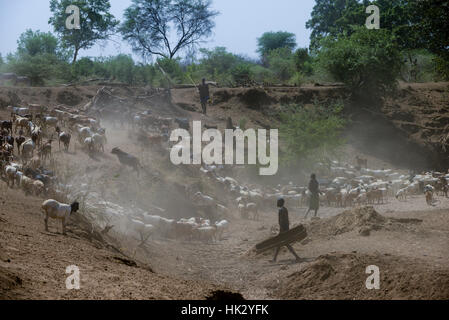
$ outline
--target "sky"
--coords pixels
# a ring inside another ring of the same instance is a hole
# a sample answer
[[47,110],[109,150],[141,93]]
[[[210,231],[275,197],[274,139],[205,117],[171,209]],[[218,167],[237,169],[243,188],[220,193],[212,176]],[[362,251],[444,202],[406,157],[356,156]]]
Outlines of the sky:
[[[213,9],[220,13],[215,19],[216,26],[211,37],[199,46],[207,48],[213,48],[218,46],[225,47],[232,53],[245,55],[252,58],[257,58],[257,38],[267,31],[286,31],[294,33],[299,47],[305,47],[309,45],[310,30],[305,28],[305,24],[309,17],[316,0],[213,0]],[[8,53],[16,51],[18,38],[26,29],[39,30],[44,32],[53,31],[48,22],[50,15],[49,0],[0,0],[0,52],[3,57]],[[109,56],[121,53],[132,54],[131,47],[117,35],[109,42],[96,45],[90,49],[81,51],[79,56]],[[124,10],[131,4],[131,0],[110,0],[111,6],[111,13],[122,22]]]

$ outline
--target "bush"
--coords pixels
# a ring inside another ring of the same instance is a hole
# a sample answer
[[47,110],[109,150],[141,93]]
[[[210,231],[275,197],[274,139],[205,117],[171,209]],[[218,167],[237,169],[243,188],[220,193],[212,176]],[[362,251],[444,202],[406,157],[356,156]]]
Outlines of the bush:
[[[174,83],[181,83],[184,81],[185,75],[181,67],[179,58],[177,59],[159,58],[158,60],[157,58],[157,63],[164,71],[170,78]],[[159,80],[161,85],[166,85],[166,81],[164,76],[160,73],[160,80]],[[160,71],[157,65],[154,66]]]
[[435,66],[435,72],[438,80],[449,81],[449,61],[440,57],[436,57],[434,58]]
[[307,108],[298,105],[288,106],[288,110],[280,114],[281,121],[280,132],[281,142],[285,144],[286,151],[282,153],[282,161],[288,164],[300,164],[309,168],[318,161],[322,161],[326,158],[327,154],[333,153],[344,141],[340,135],[347,122],[340,116],[343,109],[343,102],[337,102],[330,105],[326,105],[315,103],[313,107]]
[[295,51],[293,57],[296,69],[298,72],[308,76],[311,76],[313,73],[313,67],[312,63],[313,63],[312,58],[309,54],[307,48],[300,48]]
[[252,81],[252,74],[251,67],[249,64],[245,63],[241,63],[236,66],[231,70],[231,74],[237,86],[241,86],[246,85],[251,79]]
[[336,80],[345,83],[353,92],[362,93],[377,93],[386,91],[395,87],[397,79],[399,75],[401,66],[401,56],[398,48],[391,34],[388,30],[369,30],[363,27],[357,29],[351,36],[342,36],[336,40],[326,39],[322,42],[323,46],[318,56],[319,62],[323,68],[329,72]]
[[267,58],[268,62],[269,68],[275,75],[280,82],[284,82],[290,79],[293,75],[295,68],[293,56],[289,48],[281,48],[270,51]]
[[59,61],[55,55],[47,54],[39,54],[34,56],[28,55],[23,55],[19,57],[17,55],[13,55],[9,56],[8,62],[10,70],[15,73],[22,76],[27,76],[30,80],[32,85],[45,85],[45,80],[49,80],[58,77],[56,76],[61,74],[57,71],[63,67],[64,62]]
[[271,70],[260,65],[251,65],[251,67],[250,67],[253,80],[256,82],[261,83],[274,83],[278,80],[276,80],[276,76]]
[[435,60],[436,56],[430,53],[426,50],[415,50],[413,51],[409,51],[405,53],[404,63],[401,69],[401,76],[404,81],[413,82],[424,82],[435,81],[438,77],[436,70],[436,62]]
[[304,76],[299,72],[295,72],[289,81],[289,84],[297,86],[301,86],[304,82]]

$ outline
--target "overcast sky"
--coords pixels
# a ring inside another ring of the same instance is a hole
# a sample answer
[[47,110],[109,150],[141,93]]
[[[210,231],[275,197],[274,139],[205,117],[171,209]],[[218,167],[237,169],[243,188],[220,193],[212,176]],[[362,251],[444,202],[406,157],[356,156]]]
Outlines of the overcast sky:
[[[215,18],[216,25],[214,33],[202,47],[212,48],[218,46],[224,46],[231,52],[238,54],[244,54],[250,57],[257,57],[256,50],[257,38],[267,31],[287,31],[296,34],[297,42],[299,47],[305,47],[309,45],[310,30],[305,29],[305,24],[309,17],[316,0],[213,0],[213,8],[221,14]],[[46,32],[54,30],[48,24],[50,13],[48,0],[0,0],[0,52],[4,57],[7,53],[16,51],[17,45],[17,40],[22,32],[29,28]],[[88,50],[83,50],[79,56],[104,56],[115,55],[119,53],[132,54],[131,48],[117,36],[114,43],[110,41],[102,46],[98,45]],[[124,10],[131,4],[131,0],[110,0],[112,14],[121,21]]]

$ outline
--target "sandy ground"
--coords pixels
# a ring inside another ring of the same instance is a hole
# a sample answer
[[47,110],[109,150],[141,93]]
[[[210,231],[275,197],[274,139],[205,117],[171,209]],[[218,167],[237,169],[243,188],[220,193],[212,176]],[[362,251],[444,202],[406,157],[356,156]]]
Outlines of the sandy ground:
[[[443,198],[440,206],[430,209],[426,207],[421,211],[414,211],[425,200],[416,197],[405,203],[400,203],[395,200],[385,205],[374,207],[386,217],[419,219],[424,222],[417,224],[400,223],[396,229],[372,231],[370,237],[363,237],[355,231],[335,235],[311,233],[308,239],[302,243],[296,243],[293,247],[303,260],[301,263],[295,263],[288,251],[284,249],[279,256],[277,264],[270,262],[273,252],[255,257],[248,255],[248,251],[257,243],[270,236],[270,228],[278,223],[276,212],[261,214],[261,221],[245,221],[234,217],[230,229],[221,242],[209,244],[167,241],[154,241],[147,248],[150,253],[141,252],[142,259],[150,259],[156,270],[160,268],[175,274],[185,273],[188,279],[207,279],[216,283],[224,283],[243,294],[245,298],[256,299],[279,298],[276,292],[289,274],[293,274],[319,259],[323,255],[330,254],[337,257],[339,253],[348,253],[371,256],[370,264],[385,264],[381,255],[387,255],[407,272],[414,272],[414,265],[419,265],[418,270],[445,270],[444,278],[449,282],[449,209],[449,200]],[[347,298],[351,299],[364,298],[358,291],[345,296],[339,291],[335,297],[330,291],[322,290],[316,298]],[[314,222],[301,218],[304,210],[289,210],[292,224],[305,223],[307,227]],[[326,221],[330,217],[342,212],[342,209],[323,208],[320,213],[321,220]],[[364,269],[360,269],[363,274],[355,274],[363,286],[365,279]],[[426,283],[414,283],[425,292]],[[396,298],[414,298],[405,294]],[[395,277],[401,278],[400,271]],[[313,285],[319,288],[320,283]],[[313,297],[301,296],[306,299]]]
[[[408,219],[385,223],[372,230],[369,236],[359,235],[359,227],[336,233],[328,232],[333,218],[344,212],[342,208],[321,208],[318,219],[304,219],[305,208],[289,208],[291,225],[303,223],[309,231],[309,238],[293,246],[302,259],[299,263],[294,262],[288,251],[282,250],[277,263],[270,262],[273,252],[258,256],[252,255],[250,251],[255,244],[271,236],[271,227],[277,225],[277,208],[264,208],[259,221],[241,220],[232,209],[229,216],[230,226],[221,241],[209,244],[153,238],[143,247],[138,248],[136,241],[117,236],[123,254],[92,242],[80,234],[72,223],[67,238],[56,232],[58,225],[52,221],[49,233],[44,232],[43,219],[40,214],[41,199],[25,196],[22,191],[6,189],[6,183],[0,182],[1,191],[0,224],[0,298],[9,299],[204,299],[217,290],[232,290],[240,293],[247,299],[439,299],[449,299],[449,199],[439,197],[435,207],[428,206],[423,196],[416,196],[404,201],[389,198],[387,203],[373,207],[384,218]],[[143,150],[129,139],[127,131],[107,126],[108,140],[105,153],[90,157],[83,150],[71,148],[69,153],[59,152],[55,142],[54,156],[58,163],[65,163],[67,174],[78,183],[91,179],[96,187],[103,186],[106,199],[123,205],[142,207],[166,195],[153,191],[164,186],[151,180],[158,175],[164,176],[164,181],[177,180],[185,171],[167,166],[163,155]],[[134,173],[120,167],[116,158],[108,152],[115,146],[121,146],[125,150],[141,157],[145,168],[143,175],[137,179]],[[69,291],[65,289],[65,267],[75,264],[81,269],[81,291]],[[372,264],[378,265],[381,272],[381,290],[373,291],[365,289],[365,267]],[[376,168],[389,164],[382,161],[369,158]],[[214,124],[217,118],[197,115],[193,118],[207,120]],[[178,216],[187,216],[181,206]],[[194,172],[189,178],[196,178]]]

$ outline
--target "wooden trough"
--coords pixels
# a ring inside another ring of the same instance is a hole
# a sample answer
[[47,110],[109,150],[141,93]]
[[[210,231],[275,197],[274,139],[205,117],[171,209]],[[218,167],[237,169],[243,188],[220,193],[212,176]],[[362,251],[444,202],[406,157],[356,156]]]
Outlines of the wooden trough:
[[270,238],[259,243],[255,245],[256,254],[260,254],[271,249],[275,248],[279,246],[284,246],[290,244],[294,242],[301,241],[307,237],[307,231],[303,225],[299,225],[286,232]]

